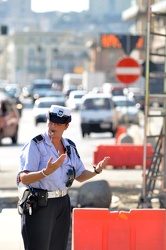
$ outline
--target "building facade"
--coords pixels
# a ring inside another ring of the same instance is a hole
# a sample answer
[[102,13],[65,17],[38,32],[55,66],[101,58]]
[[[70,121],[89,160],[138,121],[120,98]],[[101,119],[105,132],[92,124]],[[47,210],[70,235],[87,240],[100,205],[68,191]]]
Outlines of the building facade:
[[61,79],[65,73],[74,72],[75,68],[79,68],[85,69],[88,65],[89,60],[88,51],[86,44],[90,38],[93,38],[89,35],[74,34],[71,32],[21,32],[11,34],[2,37],[2,52],[0,55],[0,79],[7,79],[11,82],[15,81],[19,83],[24,85],[28,83],[32,80],[36,78],[42,78]]

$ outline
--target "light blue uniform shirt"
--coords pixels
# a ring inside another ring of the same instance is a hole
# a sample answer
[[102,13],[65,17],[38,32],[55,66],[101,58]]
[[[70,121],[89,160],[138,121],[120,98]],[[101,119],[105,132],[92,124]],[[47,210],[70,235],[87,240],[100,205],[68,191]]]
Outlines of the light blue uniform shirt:
[[[53,162],[59,157],[55,148],[51,141],[49,136],[47,132],[41,135],[45,138],[37,144],[33,139],[29,143],[25,144],[21,152],[20,159],[21,168],[20,171],[22,171],[26,170],[32,172],[39,171],[46,167],[48,161],[51,156],[53,157],[52,163]],[[85,169],[85,168],[81,160],[76,153],[74,147],[70,145],[66,138],[62,138],[62,142],[64,146],[65,149],[67,147],[65,146],[70,146],[71,152],[70,156],[67,156],[63,164],[58,169],[48,176],[36,182],[30,184],[30,186],[34,187],[35,188],[47,189],[48,191],[61,190],[67,190],[66,183],[68,181],[68,177],[67,173],[69,169],[73,166],[76,174],[75,177],[76,178],[81,175],[81,174]]]

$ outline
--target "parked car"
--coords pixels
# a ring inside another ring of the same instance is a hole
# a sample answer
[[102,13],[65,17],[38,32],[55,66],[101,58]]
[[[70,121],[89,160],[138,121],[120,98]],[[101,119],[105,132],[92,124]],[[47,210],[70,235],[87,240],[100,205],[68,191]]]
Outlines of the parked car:
[[3,138],[11,138],[13,144],[17,143],[18,138],[19,120],[19,113],[15,106],[15,105],[12,100],[6,94],[2,92],[0,92],[0,145],[1,143]]
[[115,96],[111,99],[113,99],[114,103],[115,106],[119,116],[119,123],[127,123],[140,124],[140,104],[136,103],[134,99],[135,98],[130,98],[126,96]]
[[74,110],[79,110],[82,102],[82,97],[88,92],[85,90],[74,90],[76,91],[71,91],[67,100],[66,101],[66,106]]
[[47,113],[50,108],[51,105],[58,105],[63,106],[63,100],[62,102],[59,98],[55,97],[44,97],[42,98],[38,98],[35,102],[33,108],[33,113],[35,124],[35,125],[39,125],[37,124],[40,123],[46,122],[46,117]]
[[6,95],[12,99],[19,113],[20,117],[22,116],[23,104],[21,100],[20,101],[21,87],[20,89],[19,84],[15,83],[10,83],[12,84],[9,84],[6,86],[4,91]]
[[114,105],[114,103],[112,100],[112,96],[109,94],[102,94],[98,93],[100,94],[87,94],[82,97],[82,103],[80,111],[81,129],[82,134],[83,138],[86,134],[90,135],[91,132],[99,133],[100,132],[111,132],[114,138],[118,125],[118,114]]

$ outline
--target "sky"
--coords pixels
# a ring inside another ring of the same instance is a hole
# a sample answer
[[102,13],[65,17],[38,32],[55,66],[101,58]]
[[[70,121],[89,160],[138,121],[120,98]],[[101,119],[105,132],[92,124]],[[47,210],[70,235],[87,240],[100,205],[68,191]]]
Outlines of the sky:
[[89,0],[53,0],[31,0],[31,5],[32,11],[39,12],[57,11],[64,12],[68,12],[72,11],[76,12],[80,12],[84,10],[87,10],[89,6]]

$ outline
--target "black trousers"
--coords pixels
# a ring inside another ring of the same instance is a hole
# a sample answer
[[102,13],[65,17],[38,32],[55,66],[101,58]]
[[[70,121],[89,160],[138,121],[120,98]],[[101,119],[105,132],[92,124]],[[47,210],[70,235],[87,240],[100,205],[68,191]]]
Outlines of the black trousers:
[[25,250],[66,250],[68,241],[69,230],[70,228],[71,216],[70,199],[68,195],[58,198],[54,198],[48,199],[48,205],[45,207],[41,207],[36,213],[31,215],[27,215],[23,214],[21,217],[21,226],[22,234],[24,245]]

